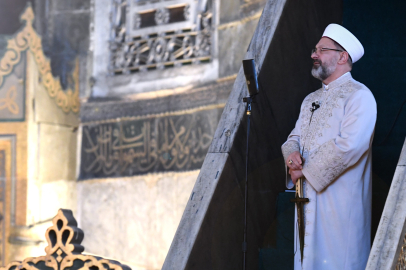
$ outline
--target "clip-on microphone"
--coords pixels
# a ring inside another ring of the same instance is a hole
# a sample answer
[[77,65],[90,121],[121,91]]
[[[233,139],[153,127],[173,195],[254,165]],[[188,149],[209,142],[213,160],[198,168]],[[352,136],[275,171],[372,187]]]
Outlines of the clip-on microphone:
[[312,103],[312,108],[310,110],[312,113],[317,110],[320,106],[320,102],[318,101],[316,101]]
[[251,105],[254,101],[254,97],[258,94],[259,90],[256,70],[255,65],[255,59],[247,59],[242,61],[243,63],[243,67],[246,79],[247,86],[249,94],[249,97],[244,97],[243,102],[247,103],[247,112],[246,110],[247,118],[247,127],[246,162],[245,188],[244,209],[244,238],[242,247],[243,255],[243,270],[247,269],[246,268],[246,264],[247,242],[247,212],[248,190],[248,169],[249,147],[250,120],[251,112]]

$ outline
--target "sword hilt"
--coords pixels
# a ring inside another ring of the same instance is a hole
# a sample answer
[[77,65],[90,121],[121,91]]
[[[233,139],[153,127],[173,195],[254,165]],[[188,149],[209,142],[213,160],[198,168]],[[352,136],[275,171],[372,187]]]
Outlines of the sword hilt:
[[297,179],[296,184],[296,193],[297,197],[302,198],[304,197],[303,190],[303,180],[304,179],[301,178]]
[[309,199],[307,198],[293,198],[295,199],[291,199],[290,201],[296,203],[302,203],[309,202]]

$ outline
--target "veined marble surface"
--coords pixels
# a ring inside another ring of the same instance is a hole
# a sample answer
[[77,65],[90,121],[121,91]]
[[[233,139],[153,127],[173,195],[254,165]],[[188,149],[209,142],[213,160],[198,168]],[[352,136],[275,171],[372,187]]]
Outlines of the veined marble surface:
[[405,141],[399,160],[394,176],[384,209],[375,238],[370,254],[366,269],[367,270],[385,270],[394,269],[398,260],[406,230],[405,222],[406,218],[406,141]]
[[78,182],[78,210],[76,215],[79,226],[86,233],[83,243],[86,252],[120,260],[131,266],[137,265],[142,269],[160,269],[173,237],[199,171],[153,174],[133,177],[121,178],[98,179]]

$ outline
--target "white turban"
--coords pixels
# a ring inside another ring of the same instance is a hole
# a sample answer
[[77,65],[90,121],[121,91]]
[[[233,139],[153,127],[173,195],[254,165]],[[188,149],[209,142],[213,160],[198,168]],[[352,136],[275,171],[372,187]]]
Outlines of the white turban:
[[339,44],[347,51],[351,58],[353,63],[357,61],[362,57],[364,53],[364,49],[362,45],[358,39],[349,31],[345,28],[337,24],[331,24],[326,27],[322,37],[327,37],[333,40]]

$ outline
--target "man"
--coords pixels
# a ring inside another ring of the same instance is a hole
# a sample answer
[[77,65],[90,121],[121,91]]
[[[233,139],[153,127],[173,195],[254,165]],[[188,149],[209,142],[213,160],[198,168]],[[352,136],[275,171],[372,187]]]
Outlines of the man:
[[371,147],[376,119],[376,102],[370,90],[364,85],[354,80],[350,73],[353,64],[361,58],[364,52],[363,47],[356,37],[343,27],[336,24],[330,24],[317,44],[311,55],[313,62],[312,75],[322,81],[322,88],[308,95],[302,103],[300,114],[295,127],[281,148],[288,168],[287,183],[288,188],[292,188],[298,178],[304,179],[304,195],[310,200],[305,205],[305,238],[304,257],[302,263],[297,237],[295,242],[295,269],[316,270],[322,269],[335,270],[358,270],[365,269],[370,249],[371,197]]

